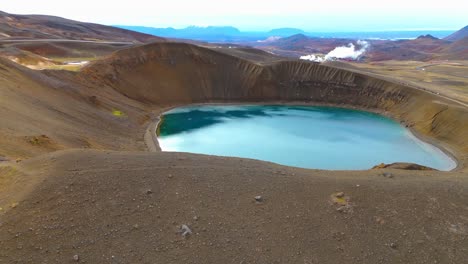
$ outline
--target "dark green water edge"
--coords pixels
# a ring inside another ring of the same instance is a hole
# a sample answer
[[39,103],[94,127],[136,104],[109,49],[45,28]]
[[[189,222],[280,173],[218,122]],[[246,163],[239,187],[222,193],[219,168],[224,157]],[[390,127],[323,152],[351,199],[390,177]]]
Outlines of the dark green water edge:
[[[191,131],[224,122],[227,119],[242,119],[261,116],[266,117],[284,116],[281,112],[285,110],[294,110],[316,112],[325,112],[336,120],[343,120],[349,117],[349,114],[365,116],[372,118],[377,118],[389,122],[396,122],[386,117],[375,113],[365,111],[345,108],[325,106],[272,105],[239,105],[213,106],[209,105],[207,106],[184,107],[176,108],[161,115],[160,121],[157,130],[157,135],[162,137]],[[236,109],[228,110],[233,107],[240,107],[245,109]]]

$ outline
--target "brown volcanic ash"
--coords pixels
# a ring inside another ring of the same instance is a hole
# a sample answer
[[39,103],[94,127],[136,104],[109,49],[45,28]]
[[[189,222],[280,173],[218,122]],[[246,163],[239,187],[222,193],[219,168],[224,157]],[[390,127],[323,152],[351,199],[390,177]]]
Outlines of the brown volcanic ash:
[[[93,263],[261,263],[321,263],[325,264],[348,263],[364,264],[387,263],[427,263],[436,260],[440,263],[463,263],[467,256],[466,227],[466,205],[468,182],[465,174],[391,170],[335,172],[297,169],[258,161],[178,153],[83,151],[70,150],[50,154],[26,161],[16,168],[16,181],[23,182],[38,181],[14,208],[1,215],[2,225],[0,232],[0,263],[72,263],[76,254],[82,262]],[[348,211],[340,212],[338,201],[334,201],[337,192],[344,192]],[[194,233],[185,239],[179,231],[182,224],[187,224]],[[392,178],[381,176],[382,172],[391,173]],[[256,202],[254,196],[263,196],[262,202]]]
[[[411,126],[422,135],[429,136],[451,150],[466,169],[468,148],[468,112],[465,107],[430,93],[360,74],[318,64],[298,61],[281,61],[258,52],[250,57],[247,50],[241,51],[243,58],[259,58],[261,62],[243,59],[229,54],[187,44],[159,43],[120,51],[105,60],[94,62],[79,73],[56,71],[36,72],[0,59],[1,98],[0,111],[0,158],[29,157],[59,149],[80,148],[108,149],[104,151],[90,150],[66,150],[43,155],[19,163],[0,161],[0,263],[66,263],[74,261],[92,263],[122,262],[128,263],[427,263],[436,260],[440,263],[462,263],[468,257],[467,242],[468,212],[466,208],[468,181],[466,170],[445,173],[434,171],[408,171],[388,169],[340,172],[296,169],[259,161],[179,153],[113,152],[108,150],[144,150],[143,136],[151,110],[162,111],[161,107],[197,102],[285,102],[324,103],[384,111]],[[184,239],[178,230],[185,224],[193,230],[192,235]],[[259,194],[263,197],[261,203],[254,200]],[[125,114],[112,115],[118,109]]]
[[4,12],[0,12],[0,32],[4,34],[0,38],[37,39],[59,39],[82,40],[99,40],[110,41],[135,42],[144,43],[158,41],[164,41],[164,39],[159,37],[118,28],[114,27],[76,21],[54,16],[36,15],[21,15],[9,14]]
[[425,36],[421,36],[416,39],[412,40],[384,41],[379,41],[373,42],[371,51],[366,55],[366,59],[370,61],[399,60],[406,60],[427,61],[435,59],[448,59],[453,57],[453,55],[457,54],[459,60],[468,59],[467,54],[452,53],[451,50],[447,49],[452,43],[448,41],[435,38],[429,34]]
[[457,60],[468,59],[467,57],[468,51],[468,35],[467,37],[460,39],[443,48],[443,54],[446,54],[440,58],[442,59],[455,60]]

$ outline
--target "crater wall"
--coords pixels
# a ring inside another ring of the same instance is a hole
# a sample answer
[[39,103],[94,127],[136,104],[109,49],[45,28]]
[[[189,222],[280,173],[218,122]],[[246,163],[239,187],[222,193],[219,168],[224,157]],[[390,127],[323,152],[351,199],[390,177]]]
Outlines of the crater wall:
[[433,140],[454,154],[459,160],[461,165],[466,165],[468,154],[468,110],[464,106],[425,91],[358,73],[310,62],[300,61],[280,61],[269,63],[257,63],[253,60],[243,59],[210,49],[183,43],[156,43],[119,51],[108,58],[94,63],[84,69],[79,75],[97,86],[108,86],[133,99],[149,104],[161,106],[169,106],[193,103],[222,102],[298,102],[346,106],[379,111],[407,124],[428,140]]

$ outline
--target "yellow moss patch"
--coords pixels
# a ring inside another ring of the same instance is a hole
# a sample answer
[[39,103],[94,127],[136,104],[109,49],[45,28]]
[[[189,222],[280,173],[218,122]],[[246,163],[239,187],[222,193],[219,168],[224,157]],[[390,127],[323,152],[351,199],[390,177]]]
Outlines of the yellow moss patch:
[[112,112],[113,115],[119,117],[123,117],[125,115],[124,112],[121,111],[116,109],[113,109]]
[[345,196],[343,192],[336,192],[338,193],[333,193],[331,196],[332,203],[338,205],[343,206],[348,205],[349,201],[348,202],[349,198]]
[[341,197],[342,198],[338,197],[332,197],[333,204],[334,203],[338,205],[346,205],[347,203],[347,201],[345,199]]

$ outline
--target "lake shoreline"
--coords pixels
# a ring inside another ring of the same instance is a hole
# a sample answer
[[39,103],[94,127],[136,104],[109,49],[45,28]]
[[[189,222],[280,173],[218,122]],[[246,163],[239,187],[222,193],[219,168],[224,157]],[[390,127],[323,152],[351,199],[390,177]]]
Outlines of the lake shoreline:
[[[455,153],[444,143],[424,135],[415,130],[411,125],[406,124],[404,120],[400,120],[393,115],[388,111],[377,109],[358,107],[351,105],[343,105],[316,103],[311,103],[300,101],[287,101],[289,102],[282,101],[260,102],[242,102],[217,102],[197,103],[179,104],[165,107],[153,111],[154,115],[158,117],[151,121],[145,134],[145,142],[148,146],[148,148],[158,149],[155,151],[162,151],[158,138],[158,132],[161,124],[162,116],[169,111],[176,108],[185,107],[208,106],[236,106],[234,105],[243,106],[252,105],[287,106],[331,107],[349,110],[356,110],[380,115],[390,119],[398,123],[418,140],[431,146],[440,151],[447,156],[447,158],[454,162],[455,167],[447,171],[451,172],[461,170],[462,166]],[[150,143],[147,140],[147,135],[148,131],[152,134]]]

